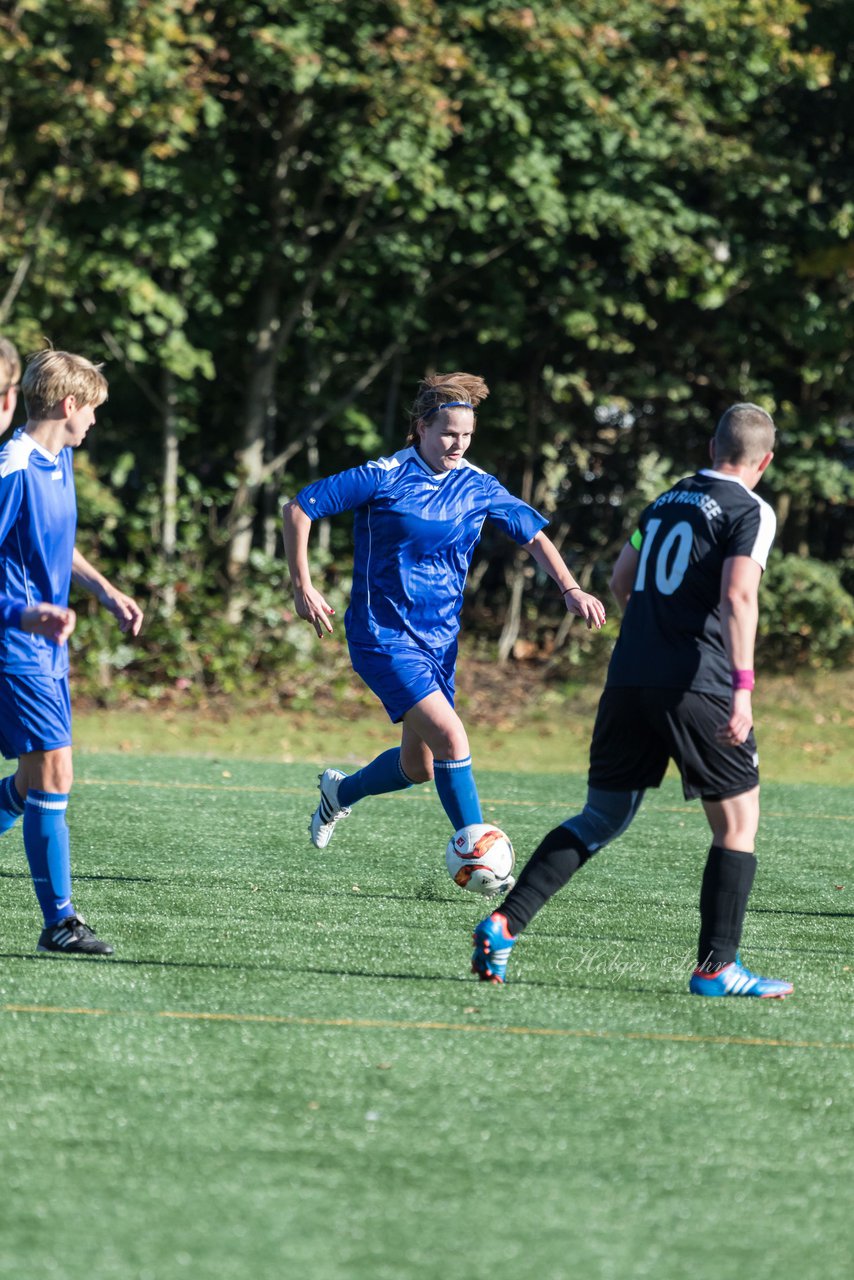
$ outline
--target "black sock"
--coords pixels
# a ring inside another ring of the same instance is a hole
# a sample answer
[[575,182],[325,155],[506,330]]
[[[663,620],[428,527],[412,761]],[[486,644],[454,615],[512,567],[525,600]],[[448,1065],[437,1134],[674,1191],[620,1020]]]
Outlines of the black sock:
[[732,851],[719,846],[711,845],[702,881],[700,896],[701,925],[698,948],[698,969],[712,973],[735,960],[739,945],[748,898],[756,872],[756,859],[753,854]]
[[560,825],[545,836],[523,869],[515,886],[499,909],[507,918],[509,932],[514,936],[523,930],[537,912],[571,877],[591,856],[588,850],[570,830]]

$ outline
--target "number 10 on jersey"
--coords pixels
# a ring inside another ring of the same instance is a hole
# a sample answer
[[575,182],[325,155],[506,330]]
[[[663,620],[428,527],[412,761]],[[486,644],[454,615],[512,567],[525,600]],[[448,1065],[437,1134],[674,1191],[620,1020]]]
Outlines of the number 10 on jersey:
[[654,579],[656,588],[662,595],[672,595],[682,582],[689,563],[693,539],[693,531],[689,522],[682,521],[673,526],[665,536],[658,547],[654,548],[662,522],[659,518],[649,519],[644,535],[633,591],[645,590],[647,573],[651,559],[654,564]]

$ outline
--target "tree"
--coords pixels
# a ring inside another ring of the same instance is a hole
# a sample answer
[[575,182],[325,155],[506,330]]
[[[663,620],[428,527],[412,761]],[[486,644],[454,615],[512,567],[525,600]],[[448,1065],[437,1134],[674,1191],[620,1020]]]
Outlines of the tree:
[[[399,440],[407,397],[425,368],[471,367],[492,383],[474,455],[545,509],[568,556],[598,578],[652,487],[694,465],[718,413],[732,399],[753,398],[774,411],[783,431],[772,477],[785,550],[841,560],[851,546],[850,386],[852,18],[840,0],[810,11],[797,0],[703,0],[663,6],[650,0],[537,3],[333,0],[224,0],[209,9],[192,0],[82,0],[74,9],[51,0],[19,0],[0,15],[0,268],[0,309],[7,331],[27,351],[50,338],[108,360],[112,398],[93,442],[96,464],[118,468],[132,525],[141,522],[152,546],[133,545],[179,625],[187,607],[171,588],[185,531],[176,512],[209,514],[192,556],[205,566],[205,606],[238,621],[260,592],[277,496],[313,472],[334,470]],[[559,609],[545,581],[525,577],[510,548],[485,539],[472,612],[509,653],[524,613],[538,611],[562,640]]]

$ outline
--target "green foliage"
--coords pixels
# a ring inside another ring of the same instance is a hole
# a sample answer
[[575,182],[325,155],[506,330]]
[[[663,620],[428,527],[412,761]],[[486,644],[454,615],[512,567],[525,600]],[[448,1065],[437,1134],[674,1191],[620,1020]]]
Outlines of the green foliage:
[[793,555],[771,558],[762,590],[760,613],[760,661],[776,670],[792,670],[802,668],[825,669],[844,666],[854,653],[854,599],[841,585],[838,572],[833,566]]
[[[135,597],[146,612],[142,635],[133,641],[121,634],[113,618],[90,598],[71,595],[80,617],[71,645],[77,692],[106,704],[138,695],[156,701],[180,696],[183,702],[200,702],[212,694],[277,694],[293,698],[302,671],[310,673],[317,656],[312,630],[288,608],[289,590],[284,562],[253,551],[247,605],[240,623],[227,622],[222,607],[223,553],[224,537],[215,524],[215,512],[223,503],[222,493],[203,489],[194,477],[184,477],[178,504],[178,543],[174,557],[167,558],[156,549],[159,516],[158,495],[153,488],[145,495],[137,512],[125,518],[122,529],[123,551],[115,556],[116,501],[97,481],[89,467],[78,472],[82,516],[89,527],[80,536],[81,549],[94,559],[120,588]],[[341,587],[331,587],[327,593],[341,617],[347,602]],[[340,645],[332,644],[333,670],[347,661]],[[305,676],[327,683],[332,675],[328,667]]]
[[[118,510],[81,470],[81,537],[150,602],[149,642],[163,672],[92,635],[91,664],[117,682],[144,670],[151,687],[168,683],[202,635],[214,650],[199,678],[237,684],[240,672],[273,669],[272,597],[287,587],[255,553],[285,467],[294,486],[401,442],[415,381],[427,369],[474,368],[492,384],[471,457],[513,486],[524,471],[575,571],[589,566],[596,586],[652,489],[702,462],[714,419],[730,401],[751,398],[775,413],[781,428],[777,463],[768,476],[784,550],[843,564],[854,549],[850,431],[854,365],[850,358],[854,11],[841,0],[810,7],[798,0],[698,0],[682,5],[639,0],[508,5],[430,0],[221,0],[149,0],[145,5],[24,0],[0,16],[0,305],[0,327],[27,352],[49,340],[107,361],[112,393],[98,423],[98,475],[116,474]],[[162,437],[166,418],[180,443],[185,492],[178,557],[163,559]],[[514,548],[492,543],[473,612],[491,634],[502,621]],[[221,621],[238,595],[247,612],[245,633]],[[533,582],[527,607],[541,604]]]

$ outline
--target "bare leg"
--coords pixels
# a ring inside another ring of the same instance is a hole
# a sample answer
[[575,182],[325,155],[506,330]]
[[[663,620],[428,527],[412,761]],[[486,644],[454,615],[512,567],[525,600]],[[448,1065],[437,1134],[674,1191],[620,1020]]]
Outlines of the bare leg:
[[755,849],[755,841],[759,820],[759,786],[750,791],[719,801],[702,801],[712,833],[714,844],[732,851],[752,854]]
[[401,764],[408,777],[410,767],[418,774],[413,780],[426,779],[432,773],[440,800],[454,830],[482,822],[482,813],[472,770],[467,734],[461,720],[442,692],[435,691],[423,699],[406,713],[403,719],[403,733],[401,749]]

